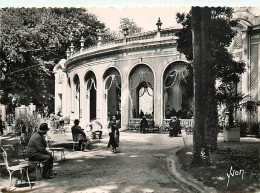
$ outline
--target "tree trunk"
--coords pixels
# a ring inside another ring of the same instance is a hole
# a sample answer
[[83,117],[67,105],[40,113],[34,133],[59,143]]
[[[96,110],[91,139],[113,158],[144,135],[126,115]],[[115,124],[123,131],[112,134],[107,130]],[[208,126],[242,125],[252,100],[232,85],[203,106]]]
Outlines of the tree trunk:
[[204,70],[203,77],[203,93],[205,105],[204,106],[204,116],[205,142],[205,153],[209,163],[209,151],[213,151],[217,149],[217,144],[218,124],[217,103],[216,98],[215,77],[214,66],[211,61],[211,51],[209,35],[209,28],[211,20],[211,9],[205,6],[202,10],[201,30],[201,34],[203,42],[202,41],[203,69]]
[[193,53],[194,61],[193,65],[194,83],[194,122],[193,145],[194,147],[193,164],[197,164],[202,162],[201,152],[203,147],[203,144],[205,144],[204,137],[204,111],[203,104],[204,106],[203,99],[203,72],[202,57],[202,53],[201,24],[201,9],[203,8],[197,7],[192,7],[192,26],[193,48]]

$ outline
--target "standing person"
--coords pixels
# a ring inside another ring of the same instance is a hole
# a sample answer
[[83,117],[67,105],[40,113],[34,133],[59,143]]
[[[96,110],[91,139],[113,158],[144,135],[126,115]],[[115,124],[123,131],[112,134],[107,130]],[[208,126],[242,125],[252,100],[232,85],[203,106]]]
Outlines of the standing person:
[[82,135],[83,139],[80,139],[78,145],[78,149],[81,149],[81,146],[83,142],[87,144],[85,145],[90,148],[90,141],[86,136],[86,135],[82,129],[79,125],[79,120],[77,119],[74,120],[74,125],[71,129],[74,142],[75,140],[76,142],[79,134]]
[[145,133],[146,131],[147,126],[148,128],[148,121],[147,121],[145,116],[143,116],[142,120],[140,122],[140,133]]
[[141,119],[144,115],[144,113],[141,108],[139,116]]
[[112,152],[116,153],[116,147],[120,146],[119,145],[119,129],[116,123],[116,116],[112,116],[112,120],[110,121],[108,126],[110,139],[109,140],[108,146],[109,148],[111,144],[112,147]]
[[165,114],[166,114],[166,119],[170,119],[171,115],[171,113],[169,109],[168,108]]
[[27,149],[27,153],[29,160],[36,161],[41,161],[45,162],[42,172],[42,178],[46,179],[50,179],[53,178],[52,173],[53,162],[53,158],[51,154],[46,150],[47,144],[44,135],[46,135],[48,130],[49,130],[47,123],[42,123],[39,128],[38,131],[33,134],[30,139],[28,143]]

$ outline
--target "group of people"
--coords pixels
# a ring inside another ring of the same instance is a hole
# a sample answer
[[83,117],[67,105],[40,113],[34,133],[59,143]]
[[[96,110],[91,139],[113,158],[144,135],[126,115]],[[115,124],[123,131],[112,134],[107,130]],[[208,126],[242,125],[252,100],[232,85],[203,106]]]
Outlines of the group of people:
[[[45,137],[49,128],[47,123],[42,123],[38,129],[31,137],[28,143],[27,150],[27,155],[30,161],[42,161],[44,164],[42,172],[42,178],[47,179],[52,179],[53,177],[53,157],[51,153],[47,150],[47,143]],[[116,116],[112,116],[112,118],[108,125],[109,135],[109,141],[107,147],[112,147],[112,152],[117,153],[116,148],[119,147],[119,137],[120,133],[119,132],[120,126],[116,120]],[[72,134],[73,138],[81,134],[82,138],[76,141],[80,142],[78,144],[78,148],[81,149],[83,143],[84,145],[85,143],[85,148],[90,148],[90,140],[86,135],[82,128],[79,125],[79,120],[78,119],[74,120],[74,125],[71,129]],[[102,126],[97,120],[94,120],[89,124],[91,132],[92,130],[93,132],[98,124],[102,130]],[[103,131],[99,132],[99,138],[102,138],[102,132]]]

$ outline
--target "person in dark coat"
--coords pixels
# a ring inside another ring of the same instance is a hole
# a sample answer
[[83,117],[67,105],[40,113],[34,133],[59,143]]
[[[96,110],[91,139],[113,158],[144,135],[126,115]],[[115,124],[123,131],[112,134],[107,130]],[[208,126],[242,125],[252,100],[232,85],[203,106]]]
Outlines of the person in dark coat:
[[108,147],[112,146],[112,152],[116,153],[116,149],[119,145],[119,128],[116,122],[116,116],[112,116],[112,119],[109,123],[108,127],[109,131],[109,135],[110,139],[109,140]]
[[171,119],[170,124],[169,122],[170,129],[169,133],[169,137],[173,137],[174,136],[176,137],[178,135],[180,128],[180,122],[177,118],[176,116],[172,116]]
[[144,115],[144,113],[141,109],[139,116],[141,119]]
[[[90,145],[90,141],[86,136],[86,135],[79,125],[79,120],[77,119],[74,120],[74,125],[71,129],[74,142],[75,141],[76,141],[80,142],[78,144],[78,149],[81,149],[81,146],[83,142],[84,142],[89,149]],[[82,135],[82,139],[81,139],[78,141],[78,139],[77,139],[79,135]]]
[[49,129],[47,123],[42,123],[39,128],[38,131],[33,134],[30,139],[28,143],[27,149],[27,153],[29,160],[34,161],[41,161],[45,163],[43,167],[42,174],[42,178],[46,179],[50,179],[53,178],[52,174],[53,162],[53,158],[51,154],[51,153],[46,150],[47,144],[47,143],[44,136],[47,132]]
[[148,128],[148,121],[147,121],[145,116],[143,116],[142,120],[140,122],[140,133],[145,133],[147,128]]
[[0,115],[0,132],[2,136],[3,134],[3,126],[2,117]]

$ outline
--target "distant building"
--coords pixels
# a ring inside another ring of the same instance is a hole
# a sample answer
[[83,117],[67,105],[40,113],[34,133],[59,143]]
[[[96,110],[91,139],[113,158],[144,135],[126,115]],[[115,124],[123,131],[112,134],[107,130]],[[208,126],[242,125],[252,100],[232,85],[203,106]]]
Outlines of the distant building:
[[[185,98],[185,88],[184,80],[187,74],[186,68],[189,63],[184,56],[179,53],[176,48],[177,45],[175,33],[180,29],[168,28],[134,35],[105,44],[101,44],[100,39],[96,47],[85,49],[82,47],[79,52],[75,53],[72,45],[67,53],[67,60],[63,59],[54,67],[55,77],[55,112],[61,111],[64,117],[70,116],[71,119],[79,119],[84,124],[95,118],[106,124],[109,116],[115,115],[117,110],[121,112],[121,124],[124,129],[129,125],[129,121],[134,120],[140,116],[141,109],[145,115],[154,118],[155,125],[164,125],[166,117],[165,113],[168,109],[177,111],[181,110],[184,104],[192,107],[192,99]],[[254,101],[258,104],[253,111],[249,113],[243,109],[239,112],[238,117],[246,120],[250,119],[256,122],[260,122],[260,108],[259,104],[260,98],[260,59],[260,21],[259,17],[246,12],[236,12],[233,17],[239,20],[238,33],[230,47],[236,60],[241,60],[245,61],[247,70],[241,77],[241,81],[238,86],[238,90],[246,95],[242,103],[244,103],[249,100]]]

